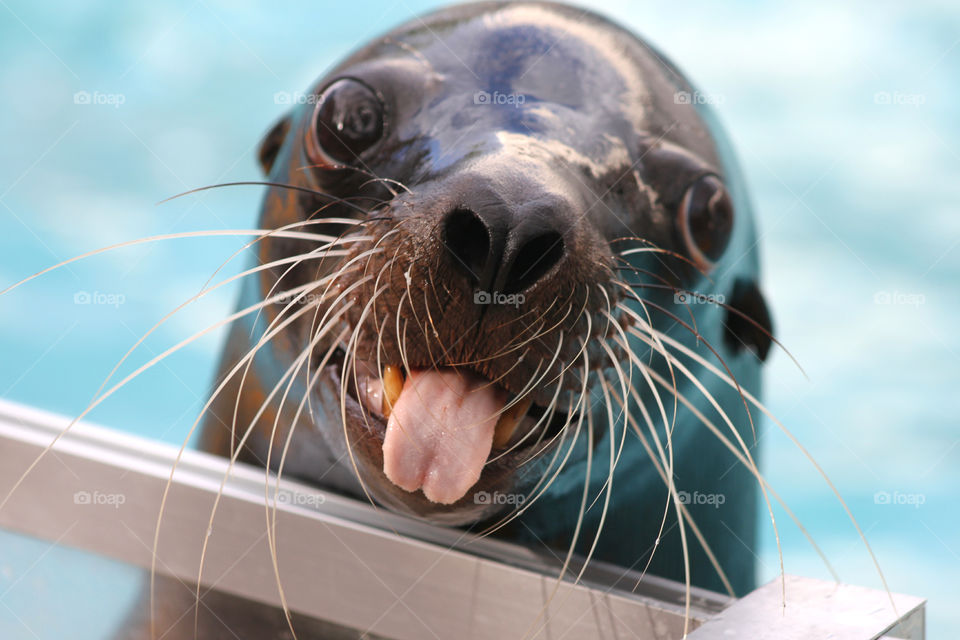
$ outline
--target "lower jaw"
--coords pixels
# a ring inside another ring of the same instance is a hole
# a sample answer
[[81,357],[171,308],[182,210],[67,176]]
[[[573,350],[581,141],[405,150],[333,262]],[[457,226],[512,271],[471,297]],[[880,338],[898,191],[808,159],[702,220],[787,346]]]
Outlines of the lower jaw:
[[[538,475],[530,466],[537,463],[529,458],[534,452],[532,447],[503,455],[485,467],[480,479],[461,499],[447,505],[431,502],[420,492],[408,492],[394,485],[383,472],[383,444],[387,425],[383,419],[364,410],[357,398],[342,390],[340,366],[333,364],[326,367],[323,376],[325,393],[316,399],[315,411],[321,406],[326,419],[317,426],[333,449],[339,452],[341,463],[357,480],[359,490],[350,491],[360,500],[370,499],[392,511],[445,526],[465,526],[497,517],[515,508],[518,498],[504,503],[491,500],[490,495],[521,496],[537,483],[517,482],[517,471],[521,464],[525,467],[524,477],[531,478]],[[535,449],[540,460],[546,460],[556,444],[543,444]]]

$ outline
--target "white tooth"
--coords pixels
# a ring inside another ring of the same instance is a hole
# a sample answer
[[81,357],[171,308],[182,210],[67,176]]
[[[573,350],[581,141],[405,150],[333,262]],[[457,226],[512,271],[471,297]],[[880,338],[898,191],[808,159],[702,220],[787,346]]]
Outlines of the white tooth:
[[374,412],[380,412],[383,400],[383,385],[381,381],[374,377],[366,377],[361,380],[360,384],[362,401],[366,408]]
[[494,448],[502,448],[506,446],[517,429],[532,403],[532,399],[528,397],[516,402],[505,411],[501,416],[496,426],[494,435],[493,444]]
[[400,396],[404,383],[404,379],[403,374],[400,368],[390,365],[386,365],[383,370],[382,382],[383,388],[382,413],[385,418],[389,418],[393,408]]

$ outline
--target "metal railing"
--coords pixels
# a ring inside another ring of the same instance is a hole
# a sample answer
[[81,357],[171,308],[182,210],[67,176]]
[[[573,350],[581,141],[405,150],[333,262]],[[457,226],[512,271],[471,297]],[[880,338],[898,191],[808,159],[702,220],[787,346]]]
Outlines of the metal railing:
[[[279,571],[289,607],[295,612],[398,640],[437,637],[509,638],[542,625],[541,637],[602,638],[682,638],[684,626],[684,585],[647,575],[634,592],[637,573],[592,562],[579,583],[557,579],[560,562],[518,546],[427,524],[283,479],[279,484],[276,521]],[[65,533],[58,542],[143,567],[149,567],[160,501],[179,452],[177,447],[82,423],[74,426],[26,477],[0,513],[0,527],[51,541]],[[738,600],[695,588],[690,615],[691,640],[825,638],[859,640],[881,638],[924,639],[924,599],[895,594],[896,614],[886,592],[787,576],[787,608],[782,606],[780,581],[775,581]],[[265,504],[273,507],[274,477],[266,494],[264,470],[237,464],[224,486],[205,554],[202,585],[273,606],[281,604],[266,534]],[[220,457],[189,450],[182,453],[167,498],[156,557],[157,571],[195,583],[212,508],[229,463]],[[66,418],[0,401],[0,497],[5,496],[24,471],[69,422]]]

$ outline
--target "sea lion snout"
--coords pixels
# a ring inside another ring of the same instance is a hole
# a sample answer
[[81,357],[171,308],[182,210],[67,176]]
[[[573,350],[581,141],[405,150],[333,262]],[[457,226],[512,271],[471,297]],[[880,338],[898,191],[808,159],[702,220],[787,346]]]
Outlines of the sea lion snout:
[[[608,299],[615,301],[619,295],[612,283],[611,247],[585,217],[587,199],[558,179],[558,187],[549,187],[545,172],[517,171],[517,163],[503,163],[504,171],[480,172],[474,168],[420,187],[419,192],[400,196],[378,212],[378,221],[367,229],[376,239],[376,252],[365,258],[363,270],[343,279],[347,286],[357,278],[367,278],[357,289],[358,299],[370,303],[367,314],[360,306],[346,313],[350,328],[360,327],[356,344],[357,357],[367,361],[427,368],[460,367],[475,371],[513,394],[531,393],[537,402],[550,403],[553,386],[536,384],[542,377],[569,388],[576,383],[574,377],[560,375],[580,350],[589,326],[601,326]],[[355,248],[358,255],[368,249],[365,243]]]
[[474,178],[456,195],[458,204],[444,214],[440,227],[441,242],[444,249],[452,258],[457,271],[478,291],[514,294],[522,292],[558,270],[557,266],[563,261],[571,241],[570,234],[575,233],[573,203],[561,195],[538,190],[534,184],[519,185],[518,191],[528,193],[527,197],[512,201],[487,187],[476,189]]

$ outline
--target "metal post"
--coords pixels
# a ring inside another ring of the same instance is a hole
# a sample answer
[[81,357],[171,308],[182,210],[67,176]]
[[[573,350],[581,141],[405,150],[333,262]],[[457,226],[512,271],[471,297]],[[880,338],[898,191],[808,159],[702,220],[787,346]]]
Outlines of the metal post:
[[[546,637],[597,638],[681,638],[684,626],[683,585],[648,575],[634,593],[635,573],[592,562],[580,584],[557,580],[559,561],[514,545],[430,525],[284,480],[276,502],[279,570],[289,607],[299,613],[399,640],[424,638],[426,629],[440,637],[513,637],[536,622]],[[0,513],[0,526],[49,541],[70,529],[59,542],[148,568],[160,500],[179,452],[175,447],[86,424],[75,425],[30,473]],[[789,576],[787,615],[779,602],[779,583],[768,585],[738,601],[695,588],[690,617],[691,638],[815,638],[828,628],[836,639],[863,640],[878,638],[900,624],[891,637],[923,640],[923,599],[895,594],[896,615],[886,593]],[[237,464],[224,487],[208,543],[202,581],[205,586],[274,606],[281,605],[266,538],[265,505],[273,506],[274,479],[271,475],[268,501],[263,470]],[[211,510],[228,466],[226,459],[186,450],[177,466],[166,504],[157,555],[157,571],[195,583]],[[0,401],[0,497],[5,495],[25,470],[69,421],[65,418]]]

